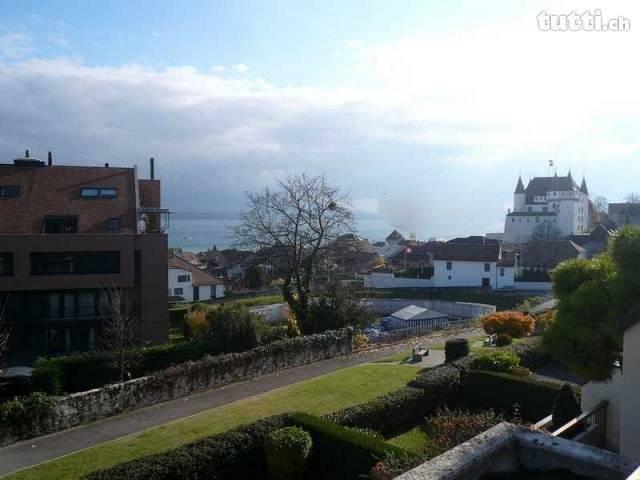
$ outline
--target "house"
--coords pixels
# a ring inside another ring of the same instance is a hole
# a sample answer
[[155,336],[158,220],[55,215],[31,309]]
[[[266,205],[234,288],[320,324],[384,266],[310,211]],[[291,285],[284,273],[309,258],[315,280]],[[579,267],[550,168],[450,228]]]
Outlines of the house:
[[580,186],[576,185],[570,171],[566,177],[559,177],[557,174],[551,177],[538,177],[531,179],[526,188],[519,176],[514,195],[514,205],[513,210],[506,214],[503,241],[517,243],[524,243],[531,239],[534,229],[542,223],[547,222],[550,229],[556,230],[559,235],[564,236],[586,233],[591,230],[591,223],[589,193],[584,177]]
[[377,242],[373,244],[373,246],[377,254],[384,259],[390,258],[395,255],[404,250],[406,241],[402,235],[397,230],[393,230],[386,238],[384,242]]
[[588,258],[592,258],[596,255],[606,250],[610,240],[614,233],[614,232],[601,223],[595,225],[591,232],[587,234],[573,235],[569,237],[571,241],[585,249],[587,259]]
[[571,259],[582,259],[587,258],[586,250],[572,241],[565,239],[559,240],[541,240],[531,241],[522,245],[517,249],[519,257],[516,272],[516,277],[518,281],[536,282],[534,281],[546,282],[550,281],[549,274],[557,265],[563,261]]
[[638,400],[640,396],[640,307],[636,307],[623,316],[618,322],[618,327],[623,337],[623,346],[621,368],[615,368],[611,380],[604,382],[589,382],[582,386],[581,405],[583,411],[588,411],[604,399],[608,402],[606,439],[607,447],[616,451],[629,458],[640,460],[640,410]]
[[613,221],[616,225],[621,226],[629,224],[634,225],[640,225],[640,203],[609,203],[608,208],[608,213],[609,219]]
[[168,290],[169,296],[180,299],[184,301],[204,301],[224,297],[225,287],[223,281],[211,275],[197,266],[189,262],[179,254],[174,253],[168,257]]
[[434,250],[434,287],[468,287],[513,288],[514,282],[515,259],[503,258],[501,244],[492,242],[487,244],[467,243],[445,243]]
[[6,301],[5,317],[11,328],[11,351],[51,354],[90,349],[97,345],[108,310],[109,298],[105,290],[118,289],[127,292],[139,321],[139,340],[146,342],[163,342],[168,338],[167,279],[167,236],[165,232],[169,212],[160,206],[160,181],[155,178],[152,158],[150,179],[139,179],[136,167],[130,168],[55,165],[51,153],[46,163],[29,156],[28,151],[24,158],[15,159],[12,163],[0,165],[0,294]]

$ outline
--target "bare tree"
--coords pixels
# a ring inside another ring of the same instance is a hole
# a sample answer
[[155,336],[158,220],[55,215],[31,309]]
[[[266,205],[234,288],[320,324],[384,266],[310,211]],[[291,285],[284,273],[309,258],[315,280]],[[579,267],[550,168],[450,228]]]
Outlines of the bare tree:
[[138,342],[138,319],[130,291],[113,287],[103,292],[107,300],[104,305],[104,314],[106,318],[103,323],[103,330],[100,342],[102,349],[110,353],[119,372],[120,383],[125,380],[125,370],[131,365],[134,360],[129,350]]
[[303,330],[309,325],[309,309],[312,296],[311,292],[315,271],[328,257],[330,250],[339,236],[353,230],[353,220],[348,197],[336,188],[328,185],[324,176],[310,176],[303,174],[289,177],[279,182],[276,190],[267,189],[261,193],[248,194],[249,208],[241,217],[240,225],[234,229],[234,235],[239,246],[256,250],[284,272],[283,295]]
[[591,210],[591,219],[592,223],[604,223],[608,221],[608,201],[605,197],[601,196],[596,196],[593,202],[593,207]]
[[634,192],[630,192],[625,198],[626,203],[632,204],[636,204],[640,203],[640,193]]
[[558,227],[548,220],[545,220],[539,224],[533,229],[531,239],[534,240],[548,240],[557,239],[562,236],[562,232]]

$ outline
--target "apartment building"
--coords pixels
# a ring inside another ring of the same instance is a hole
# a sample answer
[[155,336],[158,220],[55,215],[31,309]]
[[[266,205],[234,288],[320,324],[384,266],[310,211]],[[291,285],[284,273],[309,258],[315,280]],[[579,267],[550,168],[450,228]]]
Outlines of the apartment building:
[[138,323],[140,341],[153,343],[165,341],[168,335],[167,284],[167,237],[165,230],[168,220],[168,211],[160,206],[160,181],[153,178],[153,158],[150,163],[151,179],[139,179],[136,167],[125,168],[55,165],[50,152],[46,162],[35,159],[27,155],[8,164],[0,164],[0,299],[5,305],[5,317],[11,328],[10,350],[50,354],[91,349],[97,347],[108,310],[108,291],[115,288],[127,291]]

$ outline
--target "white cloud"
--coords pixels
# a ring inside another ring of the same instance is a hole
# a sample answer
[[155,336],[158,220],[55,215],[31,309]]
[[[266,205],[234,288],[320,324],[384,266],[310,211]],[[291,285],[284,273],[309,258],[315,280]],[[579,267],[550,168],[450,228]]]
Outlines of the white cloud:
[[29,34],[21,32],[8,32],[10,33],[0,34],[0,61],[5,60],[14,60],[24,58],[33,53],[32,39]]

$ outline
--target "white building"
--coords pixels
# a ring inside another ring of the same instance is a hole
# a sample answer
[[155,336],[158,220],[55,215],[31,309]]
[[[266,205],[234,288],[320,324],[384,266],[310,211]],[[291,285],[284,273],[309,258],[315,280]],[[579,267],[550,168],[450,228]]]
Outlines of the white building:
[[511,258],[503,258],[501,246],[498,242],[478,244],[466,243],[445,243],[434,251],[434,287],[469,287],[514,288],[515,259]]
[[513,211],[509,211],[506,216],[503,240],[507,242],[523,243],[529,240],[535,228],[543,222],[549,222],[549,229],[557,229],[562,236],[587,233],[591,230],[589,203],[589,195],[585,179],[583,178],[581,186],[576,185],[570,171],[566,177],[558,177],[557,174],[551,177],[534,177],[525,188],[520,176],[514,194],[514,204]]
[[204,301],[224,297],[224,283],[219,279],[212,276],[179,256],[171,255],[168,260],[168,280],[169,290],[168,292],[170,297],[179,297],[185,301]]

